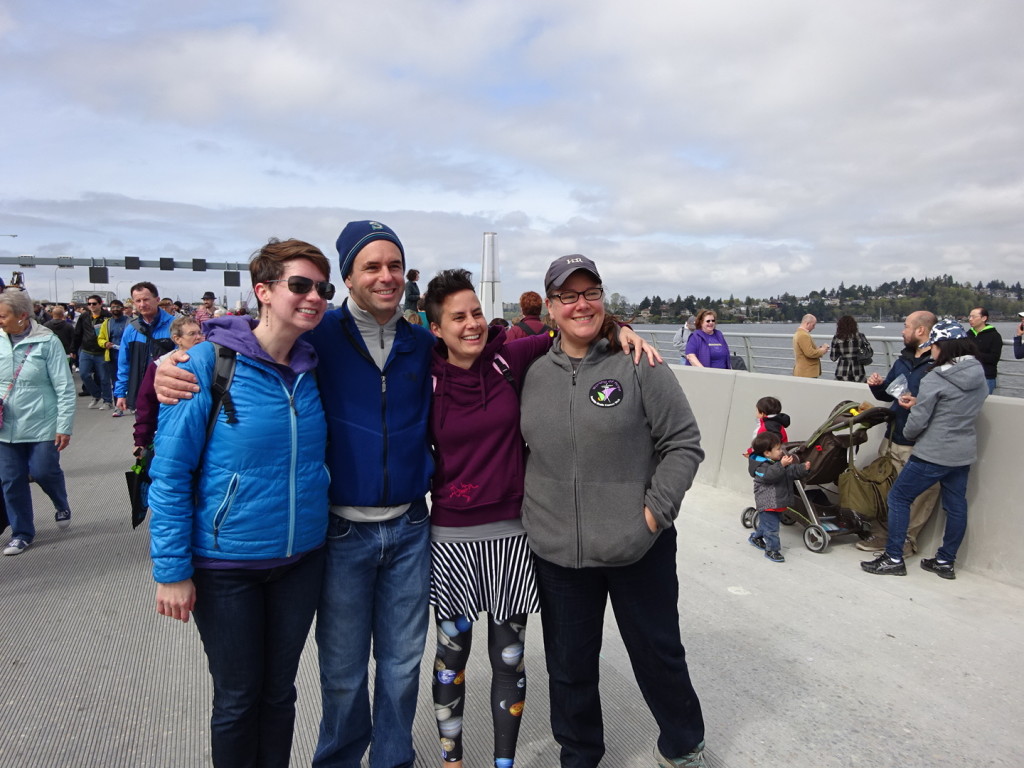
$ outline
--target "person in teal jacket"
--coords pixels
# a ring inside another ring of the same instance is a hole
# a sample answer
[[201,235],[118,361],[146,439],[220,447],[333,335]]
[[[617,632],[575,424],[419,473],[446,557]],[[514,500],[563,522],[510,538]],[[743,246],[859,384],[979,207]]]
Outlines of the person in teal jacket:
[[241,317],[215,319],[203,324],[209,340],[236,352],[232,382],[207,439],[216,351],[211,342],[190,349],[190,360],[181,367],[196,375],[202,388],[194,398],[161,410],[158,422],[149,501],[151,508],[151,550],[158,613],[186,622],[194,614],[215,685],[211,737],[213,766],[288,766],[293,732],[296,670],[319,601],[324,569],[329,477],[324,461],[327,430],[314,371],[318,355],[300,336],[318,325],[334,292],[328,261],[316,247],[298,240],[270,241],[252,259],[249,270],[260,309],[259,321]]
[[62,343],[54,333],[38,324],[32,317],[33,305],[29,295],[16,287],[0,292],[0,398],[3,402],[3,420],[0,429],[0,476],[7,513],[12,531],[12,538],[4,550],[5,555],[19,555],[33,542],[36,533],[29,480],[30,475],[55,505],[55,521],[62,530],[69,525],[71,517],[64,476],[59,463],[59,452],[68,446],[71,437],[76,398],[73,380]]

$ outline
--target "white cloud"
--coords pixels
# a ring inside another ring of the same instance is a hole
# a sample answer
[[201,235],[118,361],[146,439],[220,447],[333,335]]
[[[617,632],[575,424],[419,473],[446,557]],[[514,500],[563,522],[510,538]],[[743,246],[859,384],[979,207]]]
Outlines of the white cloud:
[[506,294],[537,287],[549,258],[578,250],[594,257],[620,294],[795,294],[827,285],[949,272],[961,279],[1019,279],[1024,226],[1022,58],[1016,38],[1024,8],[1009,0],[980,4],[918,0],[832,4],[803,0],[652,3],[596,2],[352,2],[331,6],[309,0],[254,3],[186,1],[169,6],[116,2],[32,4],[16,0],[0,9],[0,93],[10,117],[0,129],[7,182],[0,191],[0,229],[19,232],[18,248],[96,253],[213,253],[243,257],[270,235],[305,237],[327,250],[347,217],[379,217],[396,226],[423,272],[457,263],[477,268],[483,231],[497,231]]

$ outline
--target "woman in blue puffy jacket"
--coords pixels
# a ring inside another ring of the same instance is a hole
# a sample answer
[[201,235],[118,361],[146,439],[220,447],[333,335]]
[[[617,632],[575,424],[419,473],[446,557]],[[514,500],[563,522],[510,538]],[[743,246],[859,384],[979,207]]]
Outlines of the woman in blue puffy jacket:
[[[151,470],[151,549],[158,613],[186,622],[193,614],[207,655],[214,687],[211,733],[214,766],[287,766],[291,749],[297,666],[319,599],[324,563],[324,547],[328,516],[328,474],[325,467],[326,425],[313,370],[317,361],[312,347],[299,336],[318,325],[335,288],[329,283],[330,263],[316,247],[297,240],[271,241],[252,257],[250,269],[260,320],[238,317],[210,320],[203,326],[209,341],[193,348],[184,367],[196,375],[202,388],[192,399],[161,409]],[[216,352],[213,342],[236,352],[231,385],[208,438]]]

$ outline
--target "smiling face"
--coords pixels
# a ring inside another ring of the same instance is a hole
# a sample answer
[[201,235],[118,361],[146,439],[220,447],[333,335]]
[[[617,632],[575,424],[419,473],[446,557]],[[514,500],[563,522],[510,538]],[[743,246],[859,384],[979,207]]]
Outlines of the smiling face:
[[714,313],[708,313],[702,318],[700,331],[701,330],[709,335],[714,335],[715,329],[716,329],[717,319]]
[[546,304],[562,335],[561,345],[568,355],[575,357],[583,357],[591,344],[599,334],[605,318],[603,297],[590,302],[581,294],[588,289],[600,287],[600,283],[593,274],[585,270],[578,270],[565,280],[561,286],[552,292],[557,293],[574,291],[580,294],[576,302],[572,304],[565,304],[558,298],[547,298]]
[[480,355],[487,341],[487,324],[479,301],[474,291],[464,290],[448,295],[441,306],[441,323],[431,323],[431,331],[446,344],[448,351],[448,359],[452,364],[467,370]]
[[321,270],[308,259],[298,258],[285,262],[283,271],[278,280],[272,283],[258,283],[255,289],[261,305],[261,323],[265,322],[275,332],[284,332],[297,335],[313,329],[318,325],[327,307],[327,301],[319,296],[313,287],[306,293],[300,294],[292,292],[287,284],[288,278],[292,276],[304,277],[316,282],[326,281],[326,277]]
[[381,239],[372,241],[360,250],[354,260],[351,273],[345,278],[345,283],[355,304],[372,315],[381,324],[387,323],[395,314],[398,304],[402,300],[405,283],[403,272],[402,254],[394,243]]

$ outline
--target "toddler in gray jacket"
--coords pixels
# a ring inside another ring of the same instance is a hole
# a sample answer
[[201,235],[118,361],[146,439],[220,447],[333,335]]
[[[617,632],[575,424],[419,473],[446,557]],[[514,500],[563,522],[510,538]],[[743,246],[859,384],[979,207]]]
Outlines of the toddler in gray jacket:
[[781,514],[789,508],[793,501],[793,481],[807,475],[810,468],[810,462],[797,463],[795,456],[784,454],[779,434],[767,431],[756,435],[751,445],[748,469],[753,479],[755,503],[757,511],[757,527],[748,540],[750,544],[765,551],[765,557],[773,562],[780,563],[784,562],[778,533]]

